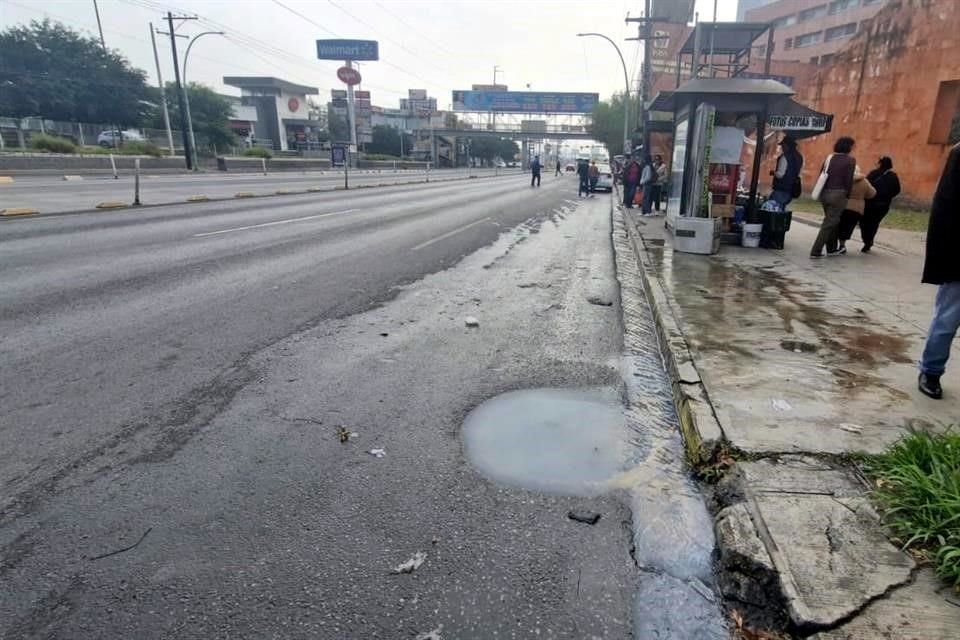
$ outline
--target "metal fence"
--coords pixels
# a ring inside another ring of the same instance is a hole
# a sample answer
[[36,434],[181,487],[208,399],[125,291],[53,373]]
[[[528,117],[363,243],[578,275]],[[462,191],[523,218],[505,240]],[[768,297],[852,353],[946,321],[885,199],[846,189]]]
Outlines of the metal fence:
[[[37,117],[19,119],[9,118],[0,118],[0,149],[21,148],[29,147],[32,136],[40,134],[51,135],[67,139],[79,146],[112,146],[109,136],[99,141],[100,133],[115,131],[117,127],[105,124],[56,121]],[[130,131],[134,132],[163,149],[169,149],[169,142],[166,130],[143,128],[123,128],[123,132]],[[182,153],[182,137],[179,131],[172,131],[175,153]]]

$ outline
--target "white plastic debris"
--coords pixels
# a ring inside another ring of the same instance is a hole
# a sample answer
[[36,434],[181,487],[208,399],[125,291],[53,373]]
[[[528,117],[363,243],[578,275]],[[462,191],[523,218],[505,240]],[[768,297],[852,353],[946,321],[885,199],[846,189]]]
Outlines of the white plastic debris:
[[439,627],[429,632],[421,633],[416,636],[414,640],[442,640],[441,633],[443,626],[444,625],[440,625]]
[[467,316],[465,319],[465,323],[467,327],[471,327],[475,328],[480,326],[479,320],[475,317],[471,316]]
[[418,551],[409,559],[405,562],[397,566],[393,569],[393,573],[398,574],[411,573],[417,569],[423,564],[427,557],[426,553]]
[[771,399],[771,405],[774,410],[778,412],[787,412],[792,410],[792,407],[789,402],[781,399]]
[[386,454],[384,448],[376,448],[368,451],[369,454],[374,456],[377,458],[383,458]]
[[840,423],[839,427],[844,430],[853,433],[858,434],[862,433],[863,427],[855,424],[849,423]]

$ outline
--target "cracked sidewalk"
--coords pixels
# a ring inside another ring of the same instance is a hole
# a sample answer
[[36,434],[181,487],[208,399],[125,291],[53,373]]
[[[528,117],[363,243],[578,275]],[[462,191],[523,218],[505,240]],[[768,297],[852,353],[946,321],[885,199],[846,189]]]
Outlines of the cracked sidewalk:
[[817,229],[805,224],[794,224],[782,252],[726,246],[715,257],[675,253],[662,217],[645,218],[620,210],[628,216],[628,228],[660,332],[688,454],[693,461],[709,461],[723,446],[754,460],[737,463],[718,488],[715,504],[722,590],[731,605],[754,611],[753,620],[823,639],[882,637],[895,638],[951,638],[960,626],[960,609],[953,593],[889,541],[866,496],[869,488],[855,472],[839,463],[847,453],[880,453],[911,428],[939,428],[960,414],[960,380],[951,388],[949,372],[945,378],[945,399],[937,403],[916,392],[916,361],[922,346],[936,288],[919,286],[922,255],[875,247],[873,254],[812,261],[807,254]]

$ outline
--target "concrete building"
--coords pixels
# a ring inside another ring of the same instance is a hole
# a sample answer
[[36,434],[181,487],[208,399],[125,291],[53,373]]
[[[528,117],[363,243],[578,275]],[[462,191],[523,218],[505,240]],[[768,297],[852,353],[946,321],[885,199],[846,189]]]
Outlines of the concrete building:
[[[852,37],[867,26],[870,20],[884,5],[884,0],[780,0],[746,10],[744,14],[744,22],[772,23],[775,27],[774,58],[780,60],[788,60],[828,64],[834,55],[845,46]],[[766,45],[760,45],[757,52],[761,58],[765,55]]]
[[778,0],[739,0],[737,11],[737,22],[744,22],[746,13],[751,10],[760,7],[771,4]]
[[911,200],[924,205],[930,202],[950,147],[960,140],[960,27],[960,15],[956,0],[897,0],[886,5],[876,14],[871,26],[860,31],[835,55],[829,66],[820,66],[808,81],[795,86],[797,100],[819,111],[834,114],[833,133],[802,142],[801,150],[806,157],[804,184],[809,189],[813,184],[822,159],[830,152],[835,138],[846,134],[856,139],[855,155],[862,169],[869,170],[881,155],[891,156],[903,187],[903,202]]
[[317,144],[317,138],[320,128],[317,121],[308,118],[307,95],[318,95],[319,89],[296,84],[272,77],[223,77],[224,85],[238,87],[241,91],[240,102],[242,107],[253,107],[256,111],[256,138],[261,141],[269,138],[273,149],[283,151],[306,148],[312,144]]

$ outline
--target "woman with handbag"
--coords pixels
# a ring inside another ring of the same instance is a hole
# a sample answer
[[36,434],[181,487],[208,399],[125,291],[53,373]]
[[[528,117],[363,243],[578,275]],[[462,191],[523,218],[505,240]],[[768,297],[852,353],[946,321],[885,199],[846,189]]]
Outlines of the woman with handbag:
[[877,195],[877,191],[864,175],[860,171],[859,167],[855,167],[854,181],[846,207],[842,214],[839,230],[839,253],[847,253],[845,244],[851,237],[858,223],[863,224],[863,218],[866,202]]
[[824,217],[817,237],[811,249],[811,258],[822,258],[824,246],[828,256],[838,256],[844,254],[838,248],[840,222],[853,186],[856,161],[851,155],[855,142],[853,138],[844,136],[838,139],[834,146],[834,153],[827,157],[823,165],[822,170],[812,193],[813,197],[821,202],[824,212]]

